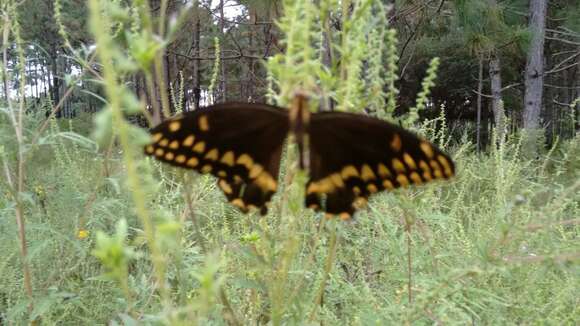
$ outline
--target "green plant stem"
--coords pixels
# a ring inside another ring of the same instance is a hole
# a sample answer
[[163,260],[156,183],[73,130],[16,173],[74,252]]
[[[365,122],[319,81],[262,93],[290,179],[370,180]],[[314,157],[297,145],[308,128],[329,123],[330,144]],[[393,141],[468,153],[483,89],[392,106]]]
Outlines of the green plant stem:
[[222,303],[224,306],[225,314],[224,312],[224,317],[228,320],[231,325],[241,325],[236,316],[235,312],[232,307],[227,297],[227,295],[225,291],[223,286],[220,286],[219,291],[220,299]]
[[184,184],[184,199],[186,203],[188,211],[189,216],[192,222],[193,227],[195,231],[198,242],[202,251],[205,255],[207,252],[200,227],[197,219],[195,214],[192,199],[192,195],[191,190],[193,185],[190,174],[186,174],[183,176]]
[[[316,248],[319,244],[320,236],[324,229],[326,218],[321,218],[315,235],[311,241],[311,252],[307,259],[305,259],[306,263],[304,266],[308,269],[313,266],[313,264],[316,252]],[[289,297],[289,301],[292,302],[303,290],[303,288],[305,281],[304,277],[297,286],[295,286],[294,290]]]
[[407,244],[407,265],[408,281],[407,285],[408,295],[408,304],[412,304],[413,300],[412,289],[412,271],[413,273],[412,266],[412,243],[411,234],[412,222],[410,218],[409,219],[405,213],[405,228]]
[[329,252],[326,260],[325,267],[323,273],[323,278],[319,289],[315,299],[314,306],[311,312],[309,320],[313,321],[319,306],[320,307],[324,306],[323,305],[323,301],[324,293],[328,279],[335,261],[339,238],[337,235],[337,227],[336,221],[332,220],[330,225],[331,229],[330,237]]
[[[7,102],[10,114],[11,120],[15,133],[17,144],[17,169],[16,180],[12,180],[10,170],[6,161],[4,161],[5,172],[7,180],[12,192],[15,203],[15,218],[17,223],[19,239],[19,246],[22,265],[23,279],[25,291],[30,301],[28,307],[30,313],[34,312],[34,301],[32,279],[30,268],[28,261],[28,251],[26,237],[26,229],[23,204],[20,196],[24,191],[24,180],[25,168],[24,153],[23,120],[25,96],[24,88],[26,83],[24,70],[25,64],[22,46],[22,41],[20,38],[18,21],[12,22],[9,16],[17,17],[15,6],[9,6],[10,13],[4,11],[3,48],[3,75],[5,86],[8,82],[7,68],[8,56],[7,51],[9,42],[10,28],[13,27],[16,40],[18,58],[19,62],[20,84],[20,99],[18,115],[14,115],[11,98],[10,100],[8,87],[5,88]],[[31,324],[37,323],[33,320]]]
[[113,59],[109,50],[111,46],[111,40],[107,32],[109,24],[107,17],[101,14],[101,6],[99,0],[89,0],[90,16],[94,35],[98,45],[97,52],[103,64],[103,73],[105,84],[105,90],[110,102],[113,120],[123,152],[123,156],[127,171],[128,182],[136,209],[137,214],[143,226],[145,236],[152,258],[153,267],[159,290],[165,307],[169,309],[170,301],[169,292],[165,283],[165,273],[164,258],[159,249],[155,240],[155,232],[153,223],[145,202],[146,195],[140,183],[136,163],[133,156],[130,142],[128,129],[121,110],[121,97],[118,91],[121,89],[117,83],[117,76],[113,64]]

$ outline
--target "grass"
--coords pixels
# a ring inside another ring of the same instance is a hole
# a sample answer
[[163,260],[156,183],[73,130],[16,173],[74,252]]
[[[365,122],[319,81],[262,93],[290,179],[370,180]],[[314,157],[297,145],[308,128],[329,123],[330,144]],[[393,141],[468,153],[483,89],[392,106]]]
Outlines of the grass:
[[[108,158],[86,139],[68,137],[67,122],[60,128],[51,128],[50,143],[40,146],[27,168],[25,211],[30,265],[34,291],[34,316],[40,316],[43,324],[107,323],[132,318],[148,321],[183,322],[244,324],[271,321],[300,325],[308,320],[347,324],[458,323],[578,324],[578,263],[580,248],[578,241],[580,139],[564,143],[534,162],[520,158],[517,139],[508,142],[503,149],[484,155],[475,154],[468,145],[453,150],[459,173],[455,181],[377,195],[352,223],[325,221],[302,207],[301,174],[287,185],[287,198],[277,195],[273,207],[282,206],[283,215],[245,216],[228,206],[211,177],[188,175],[150,161],[145,162],[158,182],[147,202],[157,226],[157,243],[164,256],[169,303],[164,303],[155,285],[149,250],[126,183],[123,163],[116,151]],[[0,201],[0,274],[0,308],[4,318],[16,324],[26,322],[28,300],[24,294],[13,202],[5,195]],[[114,261],[108,270],[92,253],[103,249],[126,264],[126,274],[112,276],[119,263]],[[337,239],[336,256],[330,268],[326,266],[334,231]],[[118,241],[115,246],[98,239],[97,230],[103,230]],[[330,270],[320,306],[316,305],[324,274]],[[86,239],[76,238],[81,224],[90,232]],[[73,133],[76,125],[87,125],[81,118],[72,122]],[[126,220],[127,227],[114,227],[120,219]],[[103,165],[108,165],[108,175],[103,175]]]

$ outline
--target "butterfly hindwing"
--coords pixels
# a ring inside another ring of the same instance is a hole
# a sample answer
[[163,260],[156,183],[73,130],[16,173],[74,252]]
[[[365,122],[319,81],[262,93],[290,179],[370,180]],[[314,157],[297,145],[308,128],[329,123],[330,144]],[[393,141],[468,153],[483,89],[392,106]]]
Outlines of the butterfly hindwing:
[[317,210],[325,209],[327,213],[339,216],[344,219],[350,218],[357,208],[364,205],[371,194],[384,190],[389,190],[414,184],[420,184],[436,179],[446,179],[454,175],[454,165],[449,157],[429,142],[393,124],[368,116],[339,112],[313,114],[309,129],[310,155],[310,179],[306,186],[306,205]]
[[171,165],[195,170],[201,173],[210,173],[218,178],[218,186],[224,193],[230,202],[245,212],[252,207],[259,208],[262,213],[266,212],[266,204],[277,189],[277,179],[282,146],[288,131],[288,120],[287,111],[269,105],[241,103],[226,103],[203,108],[174,117],[162,123],[151,130],[153,143],[145,147],[145,153]]

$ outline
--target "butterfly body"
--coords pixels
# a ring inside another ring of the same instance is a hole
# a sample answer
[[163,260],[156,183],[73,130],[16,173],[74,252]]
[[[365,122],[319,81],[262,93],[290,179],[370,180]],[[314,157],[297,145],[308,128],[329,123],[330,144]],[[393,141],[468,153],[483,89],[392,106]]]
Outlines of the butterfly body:
[[305,97],[296,96],[290,110],[263,104],[233,103],[218,104],[181,115],[166,121],[151,130],[153,143],[145,147],[145,153],[172,165],[212,174],[218,178],[218,185],[232,204],[244,212],[256,208],[264,215],[267,211],[266,205],[276,191],[281,155],[286,137],[291,133],[298,146],[300,167],[309,171],[310,178],[306,185],[306,206],[346,219],[351,217],[357,209],[363,206],[369,196],[377,192],[426,182],[436,179],[447,179],[454,175],[454,166],[452,160],[429,142],[396,125],[364,115],[340,112],[327,112],[310,114]]

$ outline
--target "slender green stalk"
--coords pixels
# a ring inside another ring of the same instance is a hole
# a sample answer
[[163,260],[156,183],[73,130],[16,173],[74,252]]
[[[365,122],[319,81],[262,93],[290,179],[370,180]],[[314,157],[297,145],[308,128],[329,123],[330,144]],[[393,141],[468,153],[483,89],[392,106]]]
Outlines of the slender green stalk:
[[192,176],[188,175],[184,175],[184,194],[183,194],[185,202],[187,206],[187,213],[188,213],[197,237],[197,241],[202,250],[203,254],[207,253],[207,249],[203,238],[199,223],[194,210],[192,199],[192,195],[191,190],[193,187]]
[[406,213],[404,213],[406,239],[407,241],[407,272],[408,280],[407,284],[408,298],[408,303],[412,305],[413,299],[412,289],[413,287],[413,283],[412,275],[413,277],[412,260],[412,246],[411,231],[413,223],[413,219]]
[[90,0],[89,3],[91,26],[96,40],[99,45],[97,48],[97,52],[103,64],[103,75],[105,83],[105,90],[110,102],[110,106],[113,117],[113,123],[118,134],[119,141],[123,150],[123,157],[127,170],[127,174],[128,182],[136,209],[137,214],[143,226],[146,241],[151,253],[153,266],[158,286],[164,306],[168,309],[171,303],[165,280],[165,260],[159,249],[155,239],[155,232],[153,223],[145,202],[146,195],[141,185],[133,152],[130,141],[128,128],[123,116],[121,108],[121,95],[119,91],[122,88],[117,84],[118,77],[113,65],[113,59],[109,50],[112,45],[112,41],[107,33],[109,24],[108,18],[101,14],[101,4],[100,0]]
[[[5,174],[15,202],[15,216],[18,229],[20,256],[21,256],[24,287],[30,302],[28,306],[29,313],[32,313],[34,309],[34,300],[32,276],[28,260],[28,250],[26,238],[26,227],[24,213],[24,206],[21,197],[25,190],[24,184],[25,172],[25,146],[23,134],[23,121],[25,98],[25,93],[26,77],[24,69],[25,65],[24,51],[22,46],[23,42],[20,36],[20,26],[18,20],[18,13],[14,4],[9,4],[3,13],[3,22],[4,24],[2,45],[3,49],[3,72],[4,84],[7,85],[9,76],[7,73],[8,69],[7,65],[8,59],[7,49],[9,44],[10,28],[13,29],[18,59],[20,79],[19,100],[19,106],[17,114],[15,115],[10,96],[8,87],[5,88],[7,102],[9,110],[9,114],[15,133],[17,144],[17,163],[16,180],[12,180],[10,170],[6,161],[4,161]],[[14,21],[9,18],[14,16]],[[31,321],[33,325],[37,321]]]
[[337,234],[337,230],[338,226],[336,220],[332,220],[330,224],[331,229],[330,238],[329,249],[323,273],[323,277],[321,282],[320,287],[315,298],[314,306],[311,312],[309,320],[313,321],[316,315],[316,313],[319,307],[322,307],[323,303],[324,292],[326,288],[327,282],[333,267],[335,261],[339,238]]
[[208,93],[211,98],[212,105],[215,100],[213,97],[213,93],[218,79],[220,69],[219,68],[221,63],[221,59],[220,52],[221,52],[220,45],[220,41],[218,37],[214,37],[214,48],[215,46],[214,54],[215,60],[214,58],[214,63],[212,72],[212,76],[210,81],[210,85],[208,89]]

